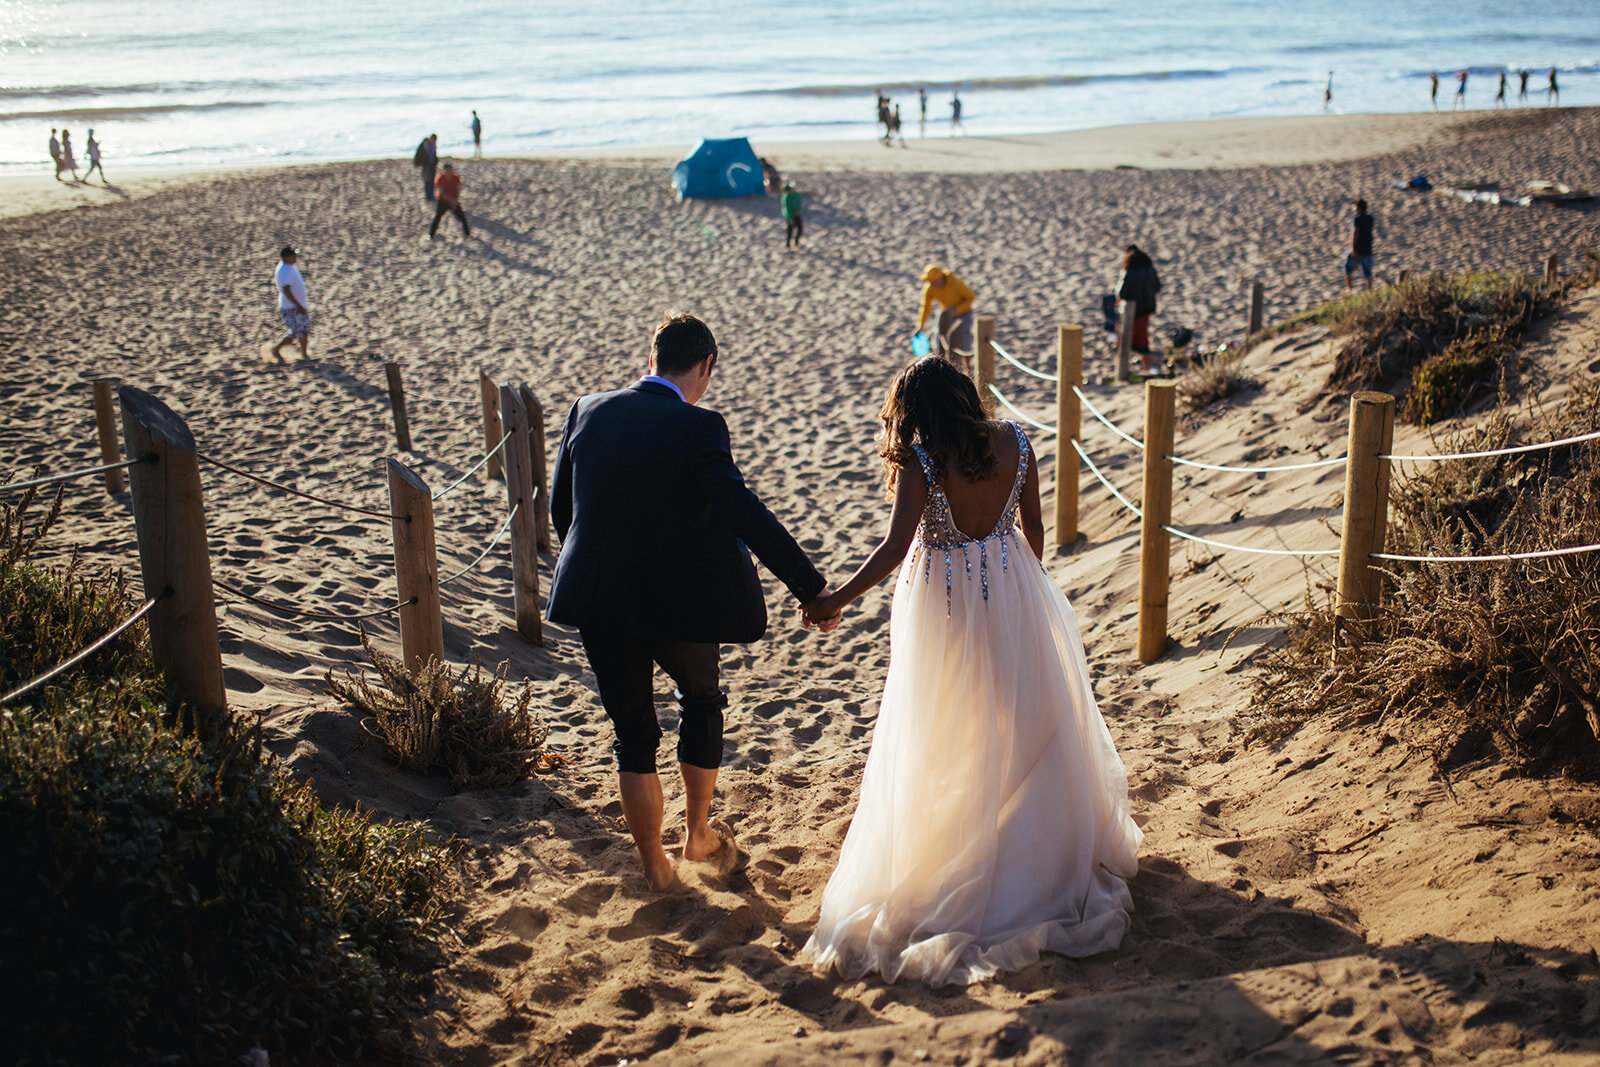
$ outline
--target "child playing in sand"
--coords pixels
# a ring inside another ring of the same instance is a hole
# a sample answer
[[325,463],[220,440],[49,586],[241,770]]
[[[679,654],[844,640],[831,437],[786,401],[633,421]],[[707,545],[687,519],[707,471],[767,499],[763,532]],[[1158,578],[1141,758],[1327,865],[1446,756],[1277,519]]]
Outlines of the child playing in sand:
[[915,332],[920,333],[928,319],[933,304],[937,302],[942,308],[936,323],[937,351],[942,357],[957,359],[963,368],[970,371],[970,353],[972,345],[972,328],[975,293],[959,276],[936,265],[928,265],[922,273],[921,279],[924,284]]
[[782,213],[786,223],[786,248],[799,246],[803,229],[801,197],[791,182],[783,182]]

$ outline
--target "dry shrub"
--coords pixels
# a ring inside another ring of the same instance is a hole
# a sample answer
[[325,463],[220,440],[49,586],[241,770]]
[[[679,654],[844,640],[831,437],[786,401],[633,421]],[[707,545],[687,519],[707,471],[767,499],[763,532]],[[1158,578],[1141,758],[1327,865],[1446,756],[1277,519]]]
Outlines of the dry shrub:
[[[1481,563],[1391,563],[1383,608],[1369,624],[1339,622],[1341,651],[1337,667],[1329,667],[1335,624],[1330,605],[1292,617],[1287,646],[1268,655],[1247,730],[1258,738],[1281,738],[1310,716],[1333,715],[1340,722],[1385,720],[1403,739],[1430,752],[1443,768],[1495,753],[1517,762],[1600,778],[1600,552],[1514,561]],[[1454,556],[1541,551],[1600,542],[1600,448],[1593,441],[1539,452],[1432,464],[1393,484],[1386,550],[1397,554]],[[1600,395],[1591,389],[1558,418],[1539,420],[1530,440],[1556,439],[1600,429]],[[1443,445],[1445,451],[1479,451],[1514,443],[1509,416],[1501,415]]]
[[1540,280],[1515,272],[1478,272],[1454,275],[1427,274],[1390,287],[1348,295],[1295,316],[1258,336],[1260,340],[1310,326],[1325,325],[1341,342],[1322,396],[1341,397],[1358,390],[1383,390],[1402,397],[1415,387],[1413,372],[1428,361],[1473,338],[1484,339],[1445,357],[1444,364],[1425,376],[1423,387],[1438,386],[1439,393],[1402,406],[1403,417],[1435,420],[1455,413],[1472,399],[1504,389],[1512,383],[1517,368],[1516,345],[1537,315],[1547,310],[1551,293]]
[[1229,344],[1212,353],[1197,356],[1176,384],[1178,392],[1188,410],[1198,411],[1247,389],[1259,389],[1262,382],[1243,371],[1244,348]]
[[532,691],[526,682],[508,709],[501,703],[508,665],[504,662],[486,679],[480,666],[454,673],[444,663],[432,658],[413,671],[400,660],[375,648],[363,629],[360,639],[378,674],[382,687],[370,685],[365,675],[347,674],[342,681],[330,671],[326,679],[331,693],[352,708],[371,717],[390,754],[402,766],[421,773],[445,771],[456,790],[508,785],[526,779],[557,760],[542,750],[549,732],[530,709]]
[[1507,381],[1517,343],[1505,327],[1495,326],[1453,341],[1440,354],[1430,357],[1417,368],[1400,409],[1400,417],[1421,425],[1430,425],[1442,419],[1464,413],[1470,404],[1496,392]]

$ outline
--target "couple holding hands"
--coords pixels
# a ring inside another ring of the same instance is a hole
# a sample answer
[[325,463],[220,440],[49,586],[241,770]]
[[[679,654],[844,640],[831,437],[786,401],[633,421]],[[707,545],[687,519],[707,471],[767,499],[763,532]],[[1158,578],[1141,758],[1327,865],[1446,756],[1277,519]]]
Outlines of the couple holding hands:
[[804,626],[831,631],[848,605],[896,570],[889,667],[857,808],[804,955],[818,972],[912,978],[933,985],[968,983],[1027,965],[1047,950],[1080,957],[1117,948],[1129,925],[1140,832],[1129,815],[1125,772],[1094,699],[1075,614],[1041,563],[1044,540],[1036,462],[1020,425],[988,420],[971,380],[949,361],[930,356],[902,368],[888,389],[878,442],[891,502],[887,535],[842,587],[831,591],[794,539],[743,482],[723,417],[699,405],[717,368],[717,346],[709,327],[691,315],[670,312],[654,330],[647,375],[627,389],[579,398],[566,418],[551,490],[551,512],[562,543],[549,594],[548,618],[579,630],[606,714],[614,724],[622,808],[650,887],[666,889],[676,877],[661,840],[664,799],[656,764],[661,732],[652,702],[656,664],[675,682],[687,826],[681,857],[729,872],[738,860],[731,830],[710,814],[724,746],[718,644],[759,640],[768,620],[750,551],[797,597]]

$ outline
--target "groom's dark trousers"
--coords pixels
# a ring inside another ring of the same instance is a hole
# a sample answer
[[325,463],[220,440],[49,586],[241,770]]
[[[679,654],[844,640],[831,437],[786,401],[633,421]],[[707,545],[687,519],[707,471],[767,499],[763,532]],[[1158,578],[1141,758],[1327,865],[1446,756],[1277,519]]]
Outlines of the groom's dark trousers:
[[675,681],[680,712],[678,760],[693,766],[716,770],[721,764],[724,696],[719,685],[717,645],[758,640],[767,627],[765,600],[747,546],[804,604],[820,594],[826,583],[787,531],[746,485],[732,458],[728,426],[718,413],[688,404],[666,385],[644,380],[627,389],[579,398],[566,419],[551,487],[550,513],[562,543],[546,607],[549,621],[579,628],[606,712],[615,726],[618,770],[653,774],[661,733],[653,708],[652,677],[656,663]]

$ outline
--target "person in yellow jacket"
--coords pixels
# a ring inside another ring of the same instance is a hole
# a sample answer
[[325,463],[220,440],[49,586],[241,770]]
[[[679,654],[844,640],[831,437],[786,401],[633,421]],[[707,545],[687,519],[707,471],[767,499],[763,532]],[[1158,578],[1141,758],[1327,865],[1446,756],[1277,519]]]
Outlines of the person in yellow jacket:
[[946,358],[956,358],[969,374],[975,292],[953,272],[936,265],[928,265],[920,276],[923,284],[921,303],[915,332],[921,333],[935,301],[942,307],[936,322],[937,352]]

